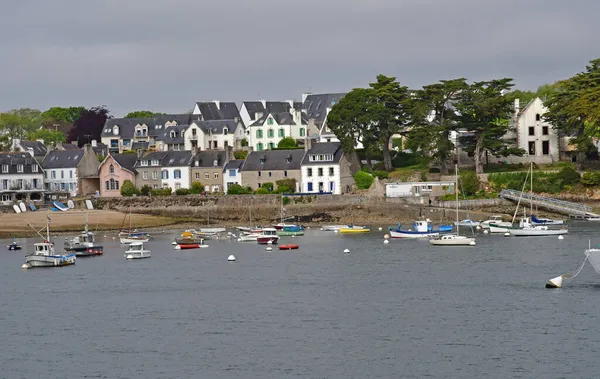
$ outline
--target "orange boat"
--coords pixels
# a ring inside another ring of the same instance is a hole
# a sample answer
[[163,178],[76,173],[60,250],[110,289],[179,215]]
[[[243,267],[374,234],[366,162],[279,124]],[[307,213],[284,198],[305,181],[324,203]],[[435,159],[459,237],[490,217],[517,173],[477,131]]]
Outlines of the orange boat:
[[279,250],[287,250],[298,249],[299,247],[299,245],[292,244],[289,244],[285,245],[279,245]]

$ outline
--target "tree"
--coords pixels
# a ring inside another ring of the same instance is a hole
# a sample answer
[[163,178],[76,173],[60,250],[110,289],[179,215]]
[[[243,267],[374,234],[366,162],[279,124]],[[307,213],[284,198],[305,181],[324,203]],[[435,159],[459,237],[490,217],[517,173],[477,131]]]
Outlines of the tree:
[[87,109],[81,105],[76,107],[70,107],[66,108],[62,107],[52,107],[42,113],[42,117],[46,120],[50,120],[58,122],[64,122],[72,124],[79,119],[81,113]]
[[240,160],[245,160],[247,157],[249,152],[246,150],[239,150],[234,152],[234,158]]
[[64,134],[58,131],[45,129],[43,128],[38,130],[28,133],[27,138],[29,140],[43,140],[45,144],[50,144],[63,143],[67,141]]
[[252,193],[252,190],[248,187],[244,187],[238,184],[232,184],[228,186],[228,188],[227,193],[232,195],[237,194],[248,194]]
[[120,192],[122,196],[132,196],[135,194],[137,194],[137,190],[132,181],[127,179],[123,181]]
[[280,149],[292,149],[297,147],[297,144],[295,139],[291,137],[285,137],[280,140],[277,146]]
[[460,138],[461,147],[474,157],[477,175],[483,173],[483,156],[488,152],[495,156],[523,155],[525,151],[510,146],[509,142],[503,139],[510,128],[510,118],[512,114],[513,107],[510,99],[502,94],[512,87],[512,79],[504,78],[495,80],[476,82],[469,85],[458,94],[455,106],[457,113],[458,128],[467,131]]
[[21,139],[25,138],[28,134],[37,130],[41,127],[42,118],[41,115],[41,111],[35,109],[25,108],[15,109],[5,113],[0,113],[0,133],[8,137],[8,140],[15,138]]
[[448,175],[448,170],[447,160],[456,148],[450,139],[452,131],[456,130],[457,120],[457,115],[453,108],[453,104],[462,90],[466,89],[468,85],[465,78],[450,80],[443,80],[435,84],[424,86],[422,90],[415,91],[411,107],[414,121],[413,128],[408,134],[414,146],[431,155],[439,165],[441,174]]
[[364,171],[357,171],[354,176],[355,182],[358,188],[361,189],[366,189],[370,188],[370,187],[374,181],[374,177],[370,174]]
[[137,111],[133,111],[128,113],[124,118],[151,118],[155,116],[166,115],[166,113],[155,113],[151,111],[143,110],[139,110]]
[[479,191],[480,185],[480,181],[478,176],[472,171],[467,171],[460,174],[460,193],[464,196],[470,196],[475,195]]
[[81,147],[93,140],[100,140],[102,130],[107,119],[111,118],[109,111],[105,106],[89,108],[82,112],[80,117],[75,122],[68,135],[68,141],[77,141],[78,146]]
[[204,185],[199,181],[195,181],[191,184],[189,193],[194,194],[201,194],[203,191],[204,193]]

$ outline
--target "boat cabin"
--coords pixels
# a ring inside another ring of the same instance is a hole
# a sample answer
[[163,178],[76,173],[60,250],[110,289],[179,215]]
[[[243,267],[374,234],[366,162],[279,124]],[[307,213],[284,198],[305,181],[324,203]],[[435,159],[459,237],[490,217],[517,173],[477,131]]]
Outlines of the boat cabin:
[[266,228],[262,230],[262,234],[266,236],[277,236],[277,230],[273,228]]
[[414,222],[414,230],[417,232],[427,232],[432,230],[432,226],[430,224],[429,220],[419,220]]
[[35,250],[35,255],[52,255],[53,251],[53,248],[51,243],[47,241],[46,241],[42,243],[38,243],[34,244]]
[[143,243],[140,242],[130,243],[129,247],[127,251],[142,251],[143,249]]

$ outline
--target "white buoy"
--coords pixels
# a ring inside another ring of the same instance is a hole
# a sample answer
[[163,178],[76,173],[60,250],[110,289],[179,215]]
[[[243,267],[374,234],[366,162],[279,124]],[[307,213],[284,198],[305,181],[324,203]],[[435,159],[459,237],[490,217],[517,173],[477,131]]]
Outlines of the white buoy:
[[295,238],[295,235],[290,236],[293,238]]
[[320,231],[323,231],[325,229],[321,228],[320,227]]
[[384,239],[383,243],[385,244],[389,244],[389,240],[388,239]]
[[507,231],[504,235],[505,237],[509,237],[510,235],[509,231],[508,233]]
[[270,240],[266,243],[269,245],[273,243],[272,240]]
[[476,242],[475,241],[471,241],[469,244],[469,245],[474,246],[476,245]]
[[546,283],[545,287],[548,288],[562,288],[563,281],[563,277],[562,275],[551,279]]
[[558,240],[562,240],[565,238],[561,235],[559,235],[558,238]]
[[351,252],[350,251],[349,249],[345,249],[343,252],[347,254]]
[[230,255],[228,258],[229,263],[230,262],[234,262],[236,259],[234,255]]
[[181,246],[177,244],[176,244],[174,249],[177,250],[181,250]]
[[484,234],[488,234],[489,232],[487,229],[483,231]]
[[177,245],[177,243],[178,242],[174,241],[173,240],[172,245]]
[[272,247],[268,246],[264,249],[267,251],[272,251]]
[[242,242],[242,240],[243,239],[239,238],[238,237],[237,242]]
[[389,234],[385,234],[384,237],[384,239],[388,240],[390,237],[390,235]]
[[334,233],[338,233],[339,231],[340,230],[336,229],[335,228]]
[[115,240],[117,238],[113,236],[113,238],[111,239]]
[[381,231],[384,229],[381,227],[379,227],[378,230]]
[[26,263],[22,265],[22,269],[29,269],[30,267],[30,265]]

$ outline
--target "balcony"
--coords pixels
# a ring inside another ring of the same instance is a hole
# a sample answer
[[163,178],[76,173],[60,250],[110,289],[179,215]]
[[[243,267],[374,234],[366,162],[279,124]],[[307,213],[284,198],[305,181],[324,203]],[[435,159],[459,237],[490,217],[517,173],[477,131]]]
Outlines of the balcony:
[[35,184],[28,182],[20,184],[16,182],[8,183],[4,183],[0,182],[0,191],[6,192],[9,191],[24,191],[22,192],[29,191],[42,191],[43,187],[41,181]]

